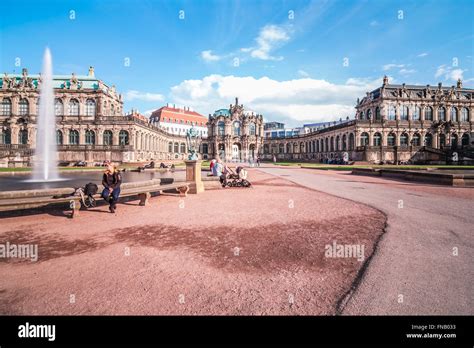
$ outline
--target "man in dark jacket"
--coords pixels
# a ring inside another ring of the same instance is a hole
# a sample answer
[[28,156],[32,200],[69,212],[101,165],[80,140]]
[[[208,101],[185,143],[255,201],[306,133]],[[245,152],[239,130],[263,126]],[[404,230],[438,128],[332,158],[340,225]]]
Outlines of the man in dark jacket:
[[106,170],[103,175],[102,184],[104,186],[104,190],[102,192],[102,196],[109,204],[109,209],[111,213],[115,213],[116,205],[119,198],[120,192],[120,187],[122,180],[121,175],[117,168],[110,163],[109,163]]

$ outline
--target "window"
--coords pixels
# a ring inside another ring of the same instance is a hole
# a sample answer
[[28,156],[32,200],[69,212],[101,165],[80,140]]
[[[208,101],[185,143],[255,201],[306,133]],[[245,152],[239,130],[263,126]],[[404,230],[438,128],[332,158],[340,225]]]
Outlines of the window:
[[18,134],[18,143],[24,145],[28,144],[28,131],[25,129],[21,129]]
[[127,131],[123,130],[122,129],[119,133],[119,145],[129,145],[129,133]]
[[255,123],[251,122],[249,125],[249,135],[256,135],[256,127]]
[[85,141],[86,145],[94,145],[95,143],[95,132],[91,130],[86,130],[85,135]]
[[375,115],[375,119],[377,120],[381,120],[381,111],[380,107],[376,107]]
[[108,130],[105,130],[103,134],[103,145],[109,146],[113,145],[113,136],[112,131]]
[[363,146],[368,146],[369,144],[369,136],[367,132],[363,132],[360,137],[360,145]]
[[468,122],[469,120],[469,111],[465,106],[463,109],[462,107],[461,114],[461,122]]
[[469,144],[470,137],[468,133],[464,133],[461,139],[461,142],[462,146],[468,146]]
[[181,143],[180,146],[180,153],[186,153],[186,147],[184,143]]
[[79,102],[75,99],[71,99],[69,103],[69,110],[68,114],[71,116],[79,116]]
[[178,143],[174,143],[174,153],[178,153],[179,151],[179,144]]
[[10,116],[11,114],[11,100],[7,98],[5,98],[2,100],[1,109],[1,115],[4,116]]
[[96,104],[94,100],[92,99],[87,99],[86,104],[86,116],[95,116],[96,114]]
[[70,130],[69,135],[69,144],[72,145],[79,145],[79,132],[76,130]]
[[1,127],[0,130],[0,144],[11,144],[11,134],[10,129],[1,130]]
[[171,153],[173,152],[173,144],[174,143],[170,142],[168,144],[168,152]]
[[236,136],[240,136],[240,123],[239,121],[235,121],[233,124],[233,134]]
[[400,145],[403,146],[408,146],[408,135],[406,133],[402,133],[400,136]]
[[364,120],[365,118],[365,116],[363,110],[360,114],[360,120]]
[[413,112],[414,110],[412,117],[413,120],[420,120],[421,110],[422,109],[418,106],[415,106]]
[[442,107],[438,109],[438,120],[441,121],[445,121],[446,119],[446,109],[443,107]]
[[374,134],[373,139],[373,146],[381,146],[381,134],[377,132],[377,133]]
[[29,113],[29,103],[27,99],[24,98],[19,101],[19,115],[24,116],[28,115]]
[[440,148],[444,147],[446,144],[446,138],[445,134],[440,134],[439,138],[439,142]]
[[282,154],[284,153],[284,146],[281,142],[279,145],[279,153]]
[[433,108],[428,106],[425,110],[425,120],[427,120],[432,121],[433,119]]
[[417,133],[415,133],[412,138],[412,141],[411,142],[413,146],[420,146],[421,144],[421,138],[419,134]]
[[225,133],[225,123],[223,121],[219,121],[218,124],[218,135],[223,136]]
[[453,148],[457,148],[458,146],[458,138],[457,134],[453,133],[452,135],[451,133],[451,147]]
[[409,112],[409,107],[405,105],[403,105],[401,109],[401,113],[400,118],[402,120],[408,120]]
[[451,107],[451,121],[456,122],[460,121],[458,119],[458,111],[456,107]]
[[433,138],[432,134],[428,133],[425,136],[424,142],[424,146],[432,147],[433,139]]
[[395,106],[391,105],[389,105],[388,110],[388,120],[395,120],[396,118],[396,111]]
[[56,98],[55,101],[55,114],[56,116],[60,116],[64,115],[64,108],[63,103],[60,99]]
[[286,153],[291,153],[291,146],[289,142],[286,146]]
[[59,130],[57,130],[56,133],[56,144],[58,145],[62,145],[63,143],[63,133]]
[[395,146],[396,142],[396,137],[394,133],[390,133],[387,137],[387,146]]

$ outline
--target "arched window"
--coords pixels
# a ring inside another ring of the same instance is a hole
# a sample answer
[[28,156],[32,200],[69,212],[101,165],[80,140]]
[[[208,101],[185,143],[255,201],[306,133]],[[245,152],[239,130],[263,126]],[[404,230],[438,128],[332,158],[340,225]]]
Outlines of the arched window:
[[444,107],[440,107],[438,110],[438,120],[441,121],[445,121],[446,119],[446,109]]
[[361,111],[360,114],[360,120],[364,120],[365,119],[365,115],[363,111]]
[[440,134],[439,138],[439,142],[440,148],[442,148],[446,146],[446,138],[445,134]]
[[381,146],[381,140],[382,138],[380,133],[378,132],[373,135],[373,146]]
[[[113,134],[111,130],[105,130],[103,134],[103,145],[108,146],[114,145],[113,144]],[[138,137],[137,138],[138,140]]]
[[115,105],[113,104],[111,104],[111,115],[114,116],[115,116]]
[[429,106],[427,108],[426,106],[425,113],[425,120],[432,121],[433,119],[433,108]]
[[451,107],[451,111],[450,118],[451,116],[451,121],[456,122],[460,121],[458,119],[458,111],[456,107]]
[[267,154],[269,153],[269,145],[268,144],[264,144],[264,153]]
[[395,120],[396,118],[396,109],[394,105],[389,105],[388,108],[388,120]]
[[325,141],[325,152],[329,152],[329,138],[326,138]]
[[286,148],[286,153],[291,153],[291,147],[290,143],[287,143]]
[[469,144],[470,138],[469,133],[464,133],[461,139],[461,142],[462,146],[469,146]]
[[249,125],[249,135],[256,135],[256,127],[255,123],[251,122]]
[[58,145],[62,145],[63,143],[63,134],[61,130],[57,130],[56,133],[56,144]]
[[95,116],[96,114],[96,104],[94,100],[92,99],[87,99],[86,104],[86,116]]
[[400,118],[402,120],[408,120],[409,114],[409,107],[407,105],[403,105],[401,109],[401,113]]
[[463,107],[461,111],[461,122],[468,122],[469,120],[469,110],[465,107]]
[[451,141],[450,141],[452,149],[453,148],[457,148],[458,146],[458,135],[456,133],[452,133],[451,136]]
[[233,134],[236,136],[240,136],[240,132],[241,126],[240,128],[240,123],[239,121],[235,121],[233,124]]
[[11,101],[9,98],[5,98],[2,100],[1,109],[1,115],[4,116],[10,116],[11,114],[12,107],[11,106]]
[[400,146],[408,146],[408,137],[407,133],[402,133],[400,136]]
[[25,129],[21,129],[18,134],[18,143],[24,145],[28,144],[28,131]]
[[381,111],[380,107],[376,107],[375,115],[375,119],[377,120],[381,120]]
[[125,146],[123,145],[129,145],[129,135],[128,131],[122,130],[119,133],[119,145]]
[[336,137],[335,150],[338,151],[340,150],[340,138],[338,134]]
[[413,134],[411,143],[412,143],[413,146],[420,146],[421,144],[421,139],[420,134],[416,133],[414,134]]
[[367,119],[370,120],[372,119],[372,111],[370,108],[367,112]]
[[85,141],[86,145],[94,145],[95,143],[95,132],[91,130],[86,130],[85,135]]
[[367,132],[363,132],[362,134],[361,132],[360,139],[360,146],[368,146],[369,144],[369,136]]
[[354,150],[354,146],[355,142],[354,139],[354,135],[355,134],[351,133],[349,135],[349,150]]
[[21,116],[25,116],[29,114],[29,103],[27,99],[24,98],[19,101],[19,115]]
[[71,116],[79,116],[79,104],[78,100],[74,99],[71,99],[68,105],[69,109],[68,115],[69,114]]
[[64,114],[64,108],[63,103],[61,99],[56,98],[55,101],[55,115],[58,116],[63,116]]
[[421,110],[422,109],[418,106],[415,106],[413,110],[412,120],[420,120]]
[[9,128],[2,130],[4,129],[0,128],[0,144],[7,145],[7,144],[11,144],[11,132]]
[[433,138],[432,134],[428,133],[425,135],[424,142],[424,146],[431,147],[432,147],[433,143]]
[[222,136],[225,135],[225,123],[223,121],[219,121],[218,124],[218,135]]
[[299,144],[295,143],[293,145],[293,153],[297,153],[298,151],[298,145]]
[[389,133],[387,137],[387,146],[395,146],[396,142],[396,135],[393,133]]
[[282,154],[284,153],[284,146],[281,142],[279,145],[279,153]]
[[347,148],[347,137],[345,133],[342,138],[342,149],[344,152]]
[[184,143],[181,143],[180,146],[180,153],[183,153],[183,155],[186,151],[186,147]]
[[174,153],[178,153],[179,151],[179,145],[176,141],[176,143],[174,143]]
[[168,144],[168,152],[171,153],[173,152],[173,144],[174,143],[170,142]]
[[304,143],[302,142],[300,142],[300,146],[299,151],[300,153],[304,153]]
[[79,145],[79,132],[76,130],[70,130],[69,135],[69,144],[72,145]]

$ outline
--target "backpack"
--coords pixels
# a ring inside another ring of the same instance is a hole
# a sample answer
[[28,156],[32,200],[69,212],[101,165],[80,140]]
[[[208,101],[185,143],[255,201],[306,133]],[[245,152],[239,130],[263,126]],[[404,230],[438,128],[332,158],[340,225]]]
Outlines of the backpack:
[[91,196],[95,195],[98,191],[98,186],[94,183],[89,183],[85,185],[84,192],[86,195]]

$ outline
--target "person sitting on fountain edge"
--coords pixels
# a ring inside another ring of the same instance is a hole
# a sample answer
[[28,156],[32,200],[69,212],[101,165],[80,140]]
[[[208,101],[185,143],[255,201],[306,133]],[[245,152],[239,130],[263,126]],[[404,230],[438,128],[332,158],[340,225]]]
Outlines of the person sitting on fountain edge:
[[103,175],[102,184],[104,188],[101,195],[104,200],[109,203],[109,209],[111,213],[115,213],[116,205],[119,198],[120,192],[120,187],[122,180],[121,174],[117,169],[112,163],[108,162],[107,164],[107,168]]

